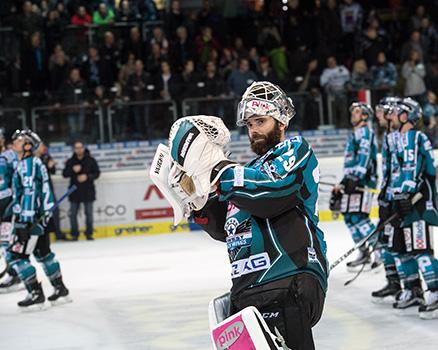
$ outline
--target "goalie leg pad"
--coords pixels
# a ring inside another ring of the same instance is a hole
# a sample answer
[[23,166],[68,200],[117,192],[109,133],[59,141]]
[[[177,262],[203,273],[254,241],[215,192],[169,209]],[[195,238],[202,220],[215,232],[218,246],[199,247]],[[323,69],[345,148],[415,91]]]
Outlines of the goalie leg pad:
[[283,348],[276,344],[276,337],[270,331],[262,316],[255,307],[250,306],[235,314],[225,320],[216,326],[212,331],[212,340],[216,350],[278,350]]

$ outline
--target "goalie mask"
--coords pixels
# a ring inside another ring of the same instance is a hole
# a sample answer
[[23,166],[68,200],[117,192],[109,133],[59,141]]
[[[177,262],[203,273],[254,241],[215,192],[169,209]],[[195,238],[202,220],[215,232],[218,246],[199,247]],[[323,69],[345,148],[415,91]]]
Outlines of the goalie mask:
[[270,116],[286,126],[287,127],[290,121],[295,115],[295,108],[292,101],[279,86],[266,81],[259,82],[255,82],[250,86],[247,89],[243,95],[238,107],[238,115],[237,126],[245,126],[248,119],[256,115],[263,116]]

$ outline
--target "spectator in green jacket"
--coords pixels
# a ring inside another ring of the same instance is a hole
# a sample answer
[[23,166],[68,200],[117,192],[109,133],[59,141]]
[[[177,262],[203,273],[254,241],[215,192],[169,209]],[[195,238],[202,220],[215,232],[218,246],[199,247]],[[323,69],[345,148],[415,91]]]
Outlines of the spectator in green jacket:
[[107,7],[104,3],[100,3],[98,9],[99,10],[94,11],[93,16],[93,22],[94,24],[103,25],[112,24],[114,21],[115,16],[113,10],[111,9],[107,9]]

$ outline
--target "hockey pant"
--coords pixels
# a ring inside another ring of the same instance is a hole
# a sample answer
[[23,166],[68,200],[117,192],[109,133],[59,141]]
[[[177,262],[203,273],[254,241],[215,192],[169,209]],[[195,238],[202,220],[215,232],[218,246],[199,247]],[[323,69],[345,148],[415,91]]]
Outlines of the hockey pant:
[[289,348],[296,350],[311,350],[315,349],[312,332],[312,328],[319,320],[322,314],[325,299],[325,295],[317,279],[311,275],[306,273],[302,273],[297,275],[245,290],[236,295],[231,295],[231,313],[233,314],[249,306],[254,306],[259,310],[270,329],[274,335],[276,327],[285,340]]
[[[36,260],[41,264],[46,275],[52,284],[57,278],[61,277],[61,274],[59,262],[56,260],[55,255],[50,249],[50,243],[48,234],[38,235],[29,234],[27,241],[21,237],[21,244],[14,243],[8,248],[7,259],[8,262],[16,272],[28,290],[31,291],[31,287],[37,280],[35,267],[30,262],[30,255],[33,254]],[[40,226],[39,231],[44,229]]]
[[389,236],[388,247],[394,254],[397,271],[403,287],[409,289],[418,284],[420,272],[427,286],[427,290],[438,291],[438,261],[434,256],[432,245],[431,228],[427,223],[421,220],[414,222],[410,226],[399,228],[393,226]]

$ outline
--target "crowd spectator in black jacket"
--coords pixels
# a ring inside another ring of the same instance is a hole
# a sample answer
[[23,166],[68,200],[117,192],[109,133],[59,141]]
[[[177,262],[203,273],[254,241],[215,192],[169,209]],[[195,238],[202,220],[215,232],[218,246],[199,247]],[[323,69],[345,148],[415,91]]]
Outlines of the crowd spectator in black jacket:
[[59,100],[65,105],[69,107],[67,108],[68,114],[68,123],[70,128],[70,132],[73,137],[77,137],[84,132],[85,116],[85,109],[88,105],[87,96],[86,82],[82,79],[79,68],[73,68],[70,72],[69,77],[62,86],[59,92]]
[[67,162],[62,174],[66,178],[70,178],[70,186],[76,185],[77,189],[69,196],[70,206],[70,212],[71,234],[73,240],[77,242],[79,235],[79,231],[77,219],[78,212],[81,202],[84,206],[86,219],[86,229],[85,234],[87,240],[93,240],[93,202],[95,201],[96,197],[94,181],[99,177],[100,171],[97,162],[90,154],[89,150],[85,148],[84,142],[79,141],[74,142],[74,154]]
[[34,32],[31,36],[30,45],[23,53],[21,63],[22,61],[23,74],[26,86],[32,92],[39,94],[43,93],[47,89],[48,74],[47,69],[48,65],[46,52],[41,43],[41,37],[40,32]]
[[88,50],[88,55],[85,59],[81,67],[81,71],[82,75],[85,79],[89,88],[94,88],[102,84],[103,79],[102,78],[104,71],[104,67],[97,48],[92,45]]
[[[144,71],[144,63],[140,60],[136,60],[135,63],[134,73],[129,76],[126,86],[127,97],[132,101],[143,101],[151,99],[152,91],[152,83],[149,74]],[[134,130],[144,136],[145,129],[149,130],[149,109],[147,104],[133,105],[131,109],[134,116]],[[122,125],[121,129],[123,129]]]
[[172,66],[178,71],[182,71],[183,65],[186,60],[194,57],[194,48],[193,43],[189,40],[187,28],[183,26],[181,26],[176,29],[176,39],[172,42],[170,50],[170,54]]
[[111,88],[117,80],[118,74],[118,63],[120,58],[120,54],[119,50],[116,45],[114,35],[112,32],[108,31],[104,35],[104,45],[100,49],[100,56],[102,60],[101,84],[107,88]]
[[130,33],[129,37],[125,42],[123,46],[122,52],[122,61],[126,62],[130,53],[133,53],[137,59],[145,60],[147,56],[146,47],[142,40],[140,30],[138,26],[130,28]]

